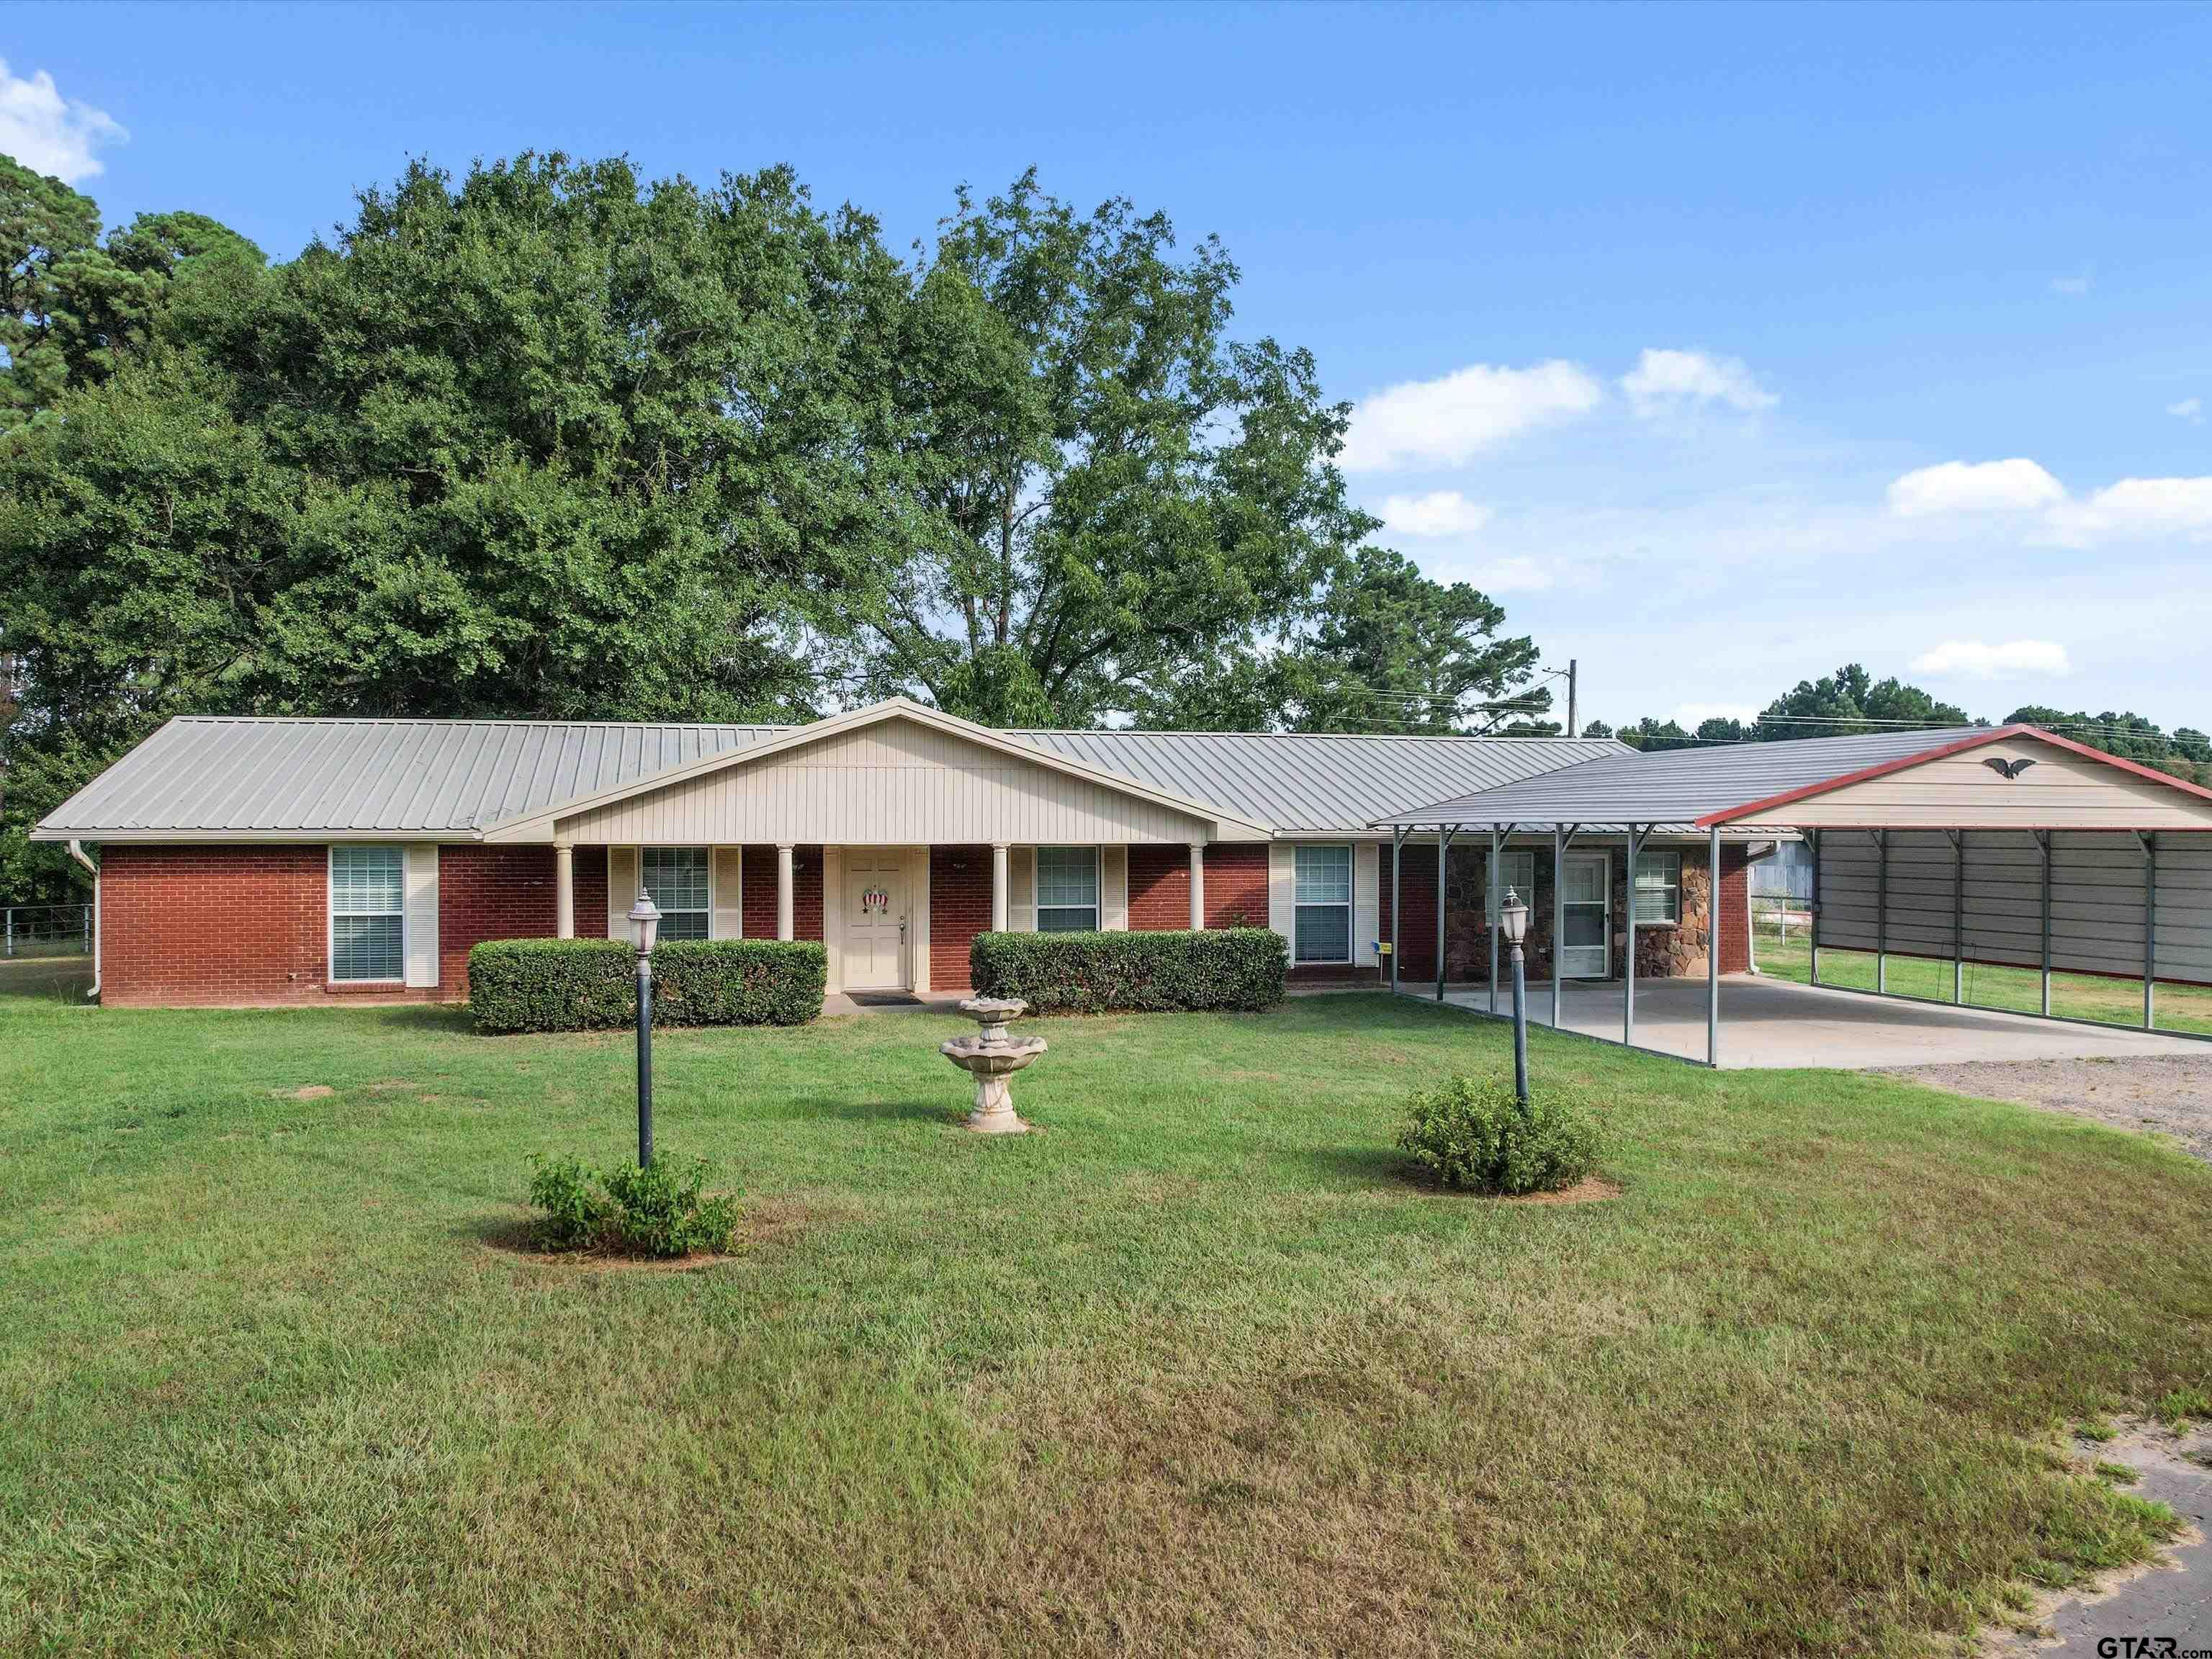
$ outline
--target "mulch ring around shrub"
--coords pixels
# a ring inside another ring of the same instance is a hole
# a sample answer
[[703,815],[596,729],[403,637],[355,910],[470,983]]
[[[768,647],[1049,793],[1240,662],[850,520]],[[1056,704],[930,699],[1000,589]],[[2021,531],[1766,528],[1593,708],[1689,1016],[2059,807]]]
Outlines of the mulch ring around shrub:
[[476,1230],[475,1237],[488,1253],[550,1268],[580,1273],[663,1273],[696,1271],[738,1261],[757,1248],[773,1244],[797,1233],[809,1223],[812,1214],[805,1205],[792,1202],[764,1200],[747,1204],[738,1223],[732,1249],[727,1252],[697,1252],[684,1256],[663,1258],[595,1250],[556,1251],[541,1249],[533,1240],[534,1217],[519,1207]]

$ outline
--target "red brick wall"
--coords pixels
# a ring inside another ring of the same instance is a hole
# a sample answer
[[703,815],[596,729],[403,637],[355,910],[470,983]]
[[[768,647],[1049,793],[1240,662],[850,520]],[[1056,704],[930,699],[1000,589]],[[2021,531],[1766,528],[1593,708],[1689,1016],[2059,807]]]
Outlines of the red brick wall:
[[1131,931],[1167,931],[1186,929],[1189,927],[1189,854],[1186,846],[1132,843],[1127,849],[1128,925]]
[[969,987],[972,981],[970,951],[975,936],[990,927],[994,858],[989,845],[933,847],[930,851],[929,881],[930,978],[933,992]]
[[[327,853],[324,846],[110,846],[102,852],[101,899],[103,1000],[112,1006],[242,1004],[311,1001],[334,996],[464,1000],[468,950],[482,939],[551,936],[556,929],[556,869],[550,847],[461,844],[440,848],[440,983],[434,989],[328,985]],[[595,888],[588,896],[579,850],[579,933],[590,933],[590,917],[605,915],[605,858],[598,856]]]
[[[743,849],[742,927],[745,938],[777,938],[778,851],[775,846],[748,846]],[[793,848],[793,938],[820,942],[823,937],[823,848],[817,845]]]
[[574,895],[575,934],[580,938],[609,938],[608,915],[608,850],[603,846],[578,846],[574,849],[572,878]]
[[[1225,843],[1207,846],[1204,854],[1204,896],[1206,927],[1213,930],[1239,926],[1266,927],[1269,921],[1267,886],[1268,848],[1265,843]],[[1183,901],[1184,921],[1176,925],[1188,926],[1188,891]]]
[[101,944],[103,1001],[112,1006],[224,1004],[319,1000],[326,969],[327,854],[321,846],[138,846],[112,843],[102,848],[99,924]]
[[1721,934],[1721,965],[1723,973],[1746,973],[1751,969],[1751,957],[1748,935],[1749,890],[1748,885],[1748,848],[1741,844],[1724,843],[1722,848],[1718,925]]
[[[441,846],[440,850],[439,906],[440,997],[448,1000],[464,1000],[467,993],[467,961],[470,947],[483,940],[553,937],[557,930],[557,872],[554,848],[541,845],[484,845],[468,843]],[[586,908],[579,892],[575,923],[579,936],[592,937],[593,912]],[[599,933],[605,930],[605,854],[599,860]]]
[[742,854],[742,929],[744,937],[774,939],[777,935],[778,860],[775,847],[745,846]]
[[823,941],[823,848],[819,846],[801,846],[794,848],[793,899],[793,936],[795,939]]

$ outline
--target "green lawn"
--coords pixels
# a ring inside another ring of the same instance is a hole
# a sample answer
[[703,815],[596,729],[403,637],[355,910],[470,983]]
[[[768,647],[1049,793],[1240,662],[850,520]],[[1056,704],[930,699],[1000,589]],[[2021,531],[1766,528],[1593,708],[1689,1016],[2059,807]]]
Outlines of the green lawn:
[[2212,1171],[2151,1139],[1866,1077],[1722,1073],[1535,1031],[1534,1067],[1602,1103],[1619,1200],[1580,1206],[1505,1205],[1410,1188],[1389,1144],[1404,1091],[1452,1071],[1505,1065],[1504,1029],[1408,1000],[1303,998],[1267,1016],[1060,1020],[1017,1093],[1044,1133],[1002,1141],[963,1135],[964,1081],[933,1052],[956,1021],[890,1012],[787,1032],[667,1032],[658,1042],[661,1144],[721,1159],[756,1206],[744,1254],[688,1273],[549,1262],[510,1248],[531,1151],[626,1153],[631,1049],[616,1036],[478,1040],[445,1010],[160,1014],[0,1001],[0,1651],[15,1652],[884,1653],[1463,1651],[1494,1655],[1907,1654],[1965,1627],[2006,1583],[2143,1553],[2146,1512],[2094,1480],[2056,1474],[2042,1437],[2056,1426],[2212,1382]]
[[[2141,1028],[2142,1010],[2141,981],[2075,974],[2052,974],[2052,1014]],[[2040,1010],[2039,975],[2036,970],[1971,963],[1963,965],[1964,1001],[1969,1006],[2032,1013]],[[2156,1030],[2212,1035],[2212,989],[2160,983],[2154,1000]],[[1888,958],[1887,987],[1889,992],[1949,1002],[1954,997],[1953,965],[1948,962],[1893,955]],[[1803,983],[1809,975],[1809,950],[1801,927],[1784,944],[1763,928],[1755,944],[1755,957],[1760,971]],[[1875,988],[1875,958],[1873,953],[1824,949],[1821,954],[1821,984],[1869,990]]]

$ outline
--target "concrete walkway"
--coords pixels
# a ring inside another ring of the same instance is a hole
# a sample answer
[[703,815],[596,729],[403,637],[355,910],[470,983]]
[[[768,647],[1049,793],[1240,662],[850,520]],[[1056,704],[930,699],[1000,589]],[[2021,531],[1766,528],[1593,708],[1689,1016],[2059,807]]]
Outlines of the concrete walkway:
[[[1724,1068],[1823,1067],[1853,1069],[1994,1060],[2188,1055],[2212,1064],[2212,1043],[2116,1027],[2085,1025],[1990,1011],[1923,1004],[1758,976],[1729,975],[1721,982],[1721,1063]],[[1706,1055],[1706,988],[1703,981],[1639,981],[1637,990],[1636,1046],[1701,1061]],[[1623,986],[1618,981],[1568,981],[1563,1000],[1565,1029],[1615,1042],[1622,1037]],[[1446,1003],[1486,1012],[1491,1002],[1486,987],[1447,988]],[[1534,1025],[1550,1024],[1551,988],[1548,982],[1529,988],[1529,1018]],[[1499,998],[1500,1010],[1510,1009],[1510,990]]]
[[2212,1431],[2201,1427],[2179,1439],[2157,1426],[2145,1426],[2104,1446],[2085,1442],[2077,1448],[2084,1457],[2120,1463],[2136,1470],[2140,1480],[2126,1489],[2136,1496],[2167,1504],[2185,1522],[2185,1534],[2153,1565],[2077,1590],[2042,1597],[2035,1613],[2036,1633],[1994,1633],[1982,1647],[1988,1656],[2040,1656],[2045,1659],[2094,1659],[2120,1653],[2145,1656],[2212,1651],[2212,1545],[2206,1540],[2207,1516],[2212,1513]]

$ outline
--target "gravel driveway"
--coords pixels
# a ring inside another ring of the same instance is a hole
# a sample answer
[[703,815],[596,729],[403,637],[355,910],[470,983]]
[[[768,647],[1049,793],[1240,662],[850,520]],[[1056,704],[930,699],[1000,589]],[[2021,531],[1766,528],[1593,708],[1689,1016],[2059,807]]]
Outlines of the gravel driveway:
[[2212,1163],[2212,1044],[2204,1054],[1954,1063],[1882,1069],[1888,1073],[1972,1097],[2013,1101],[2071,1113],[2125,1128],[2160,1132],[2177,1139],[2192,1155]]

